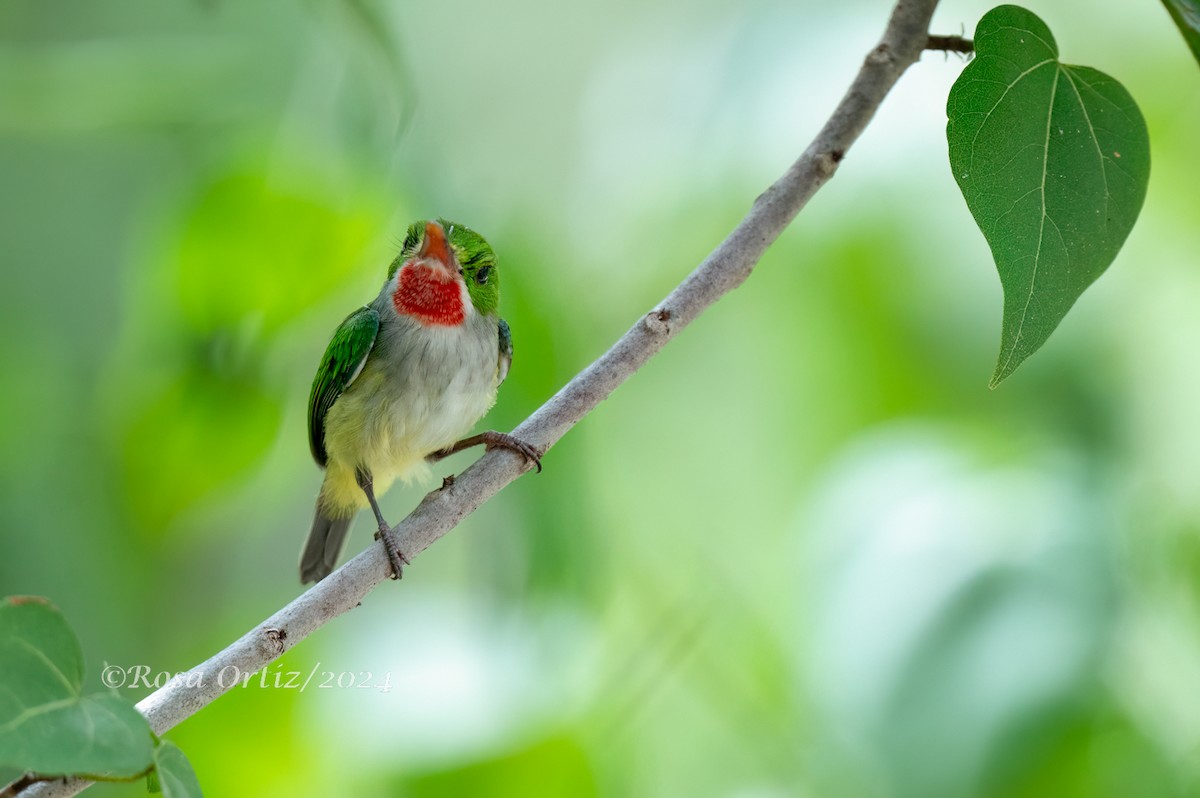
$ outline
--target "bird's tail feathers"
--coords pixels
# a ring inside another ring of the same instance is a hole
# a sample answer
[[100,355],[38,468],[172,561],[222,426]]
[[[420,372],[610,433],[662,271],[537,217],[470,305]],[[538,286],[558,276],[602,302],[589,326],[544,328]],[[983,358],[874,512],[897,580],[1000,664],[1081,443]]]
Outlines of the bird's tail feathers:
[[336,565],[353,519],[353,513],[343,516],[334,516],[324,509],[321,502],[318,502],[311,529],[301,557],[300,566],[300,575],[302,583],[319,581],[329,574]]

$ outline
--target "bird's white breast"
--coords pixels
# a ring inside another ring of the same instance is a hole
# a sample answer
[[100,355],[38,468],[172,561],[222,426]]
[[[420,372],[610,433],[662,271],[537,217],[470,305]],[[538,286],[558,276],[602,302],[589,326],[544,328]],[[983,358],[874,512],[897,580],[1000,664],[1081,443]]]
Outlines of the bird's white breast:
[[427,326],[388,310],[381,311],[381,326],[377,340],[358,379],[332,406],[326,420],[326,440],[331,463],[352,469],[364,465],[373,475],[379,493],[395,478],[410,478],[424,472],[424,457],[463,438],[494,403],[497,385],[498,331],[496,319],[471,312],[460,326]]

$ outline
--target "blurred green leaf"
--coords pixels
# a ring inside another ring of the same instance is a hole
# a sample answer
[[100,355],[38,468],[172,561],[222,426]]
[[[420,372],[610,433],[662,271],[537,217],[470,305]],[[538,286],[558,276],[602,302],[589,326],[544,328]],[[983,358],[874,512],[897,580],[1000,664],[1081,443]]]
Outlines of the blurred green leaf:
[[177,513],[241,475],[257,463],[274,441],[282,415],[282,403],[254,378],[222,374],[195,367],[149,397],[129,423],[124,440],[124,458],[128,500],[145,527],[158,530]]
[[151,37],[107,37],[30,47],[0,42],[0,131],[34,132],[57,131],[77,132],[98,129],[190,125],[200,117],[255,113],[266,117],[275,107],[263,102],[263,92],[286,82],[283,69],[254,69],[265,47],[283,45],[263,40],[163,35]]
[[197,778],[186,756],[180,748],[172,743],[164,740],[159,742],[154,751],[155,770],[151,784],[150,792],[160,793],[166,798],[200,798],[202,794]]
[[930,428],[901,425],[862,440],[850,450],[820,490],[812,529],[819,530],[820,574],[811,603],[817,613],[812,656],[821,697],[887,781],[889,796],[931,798],[979,795],[1003,773],[1014,781],[1041,765],[1047,750],[1097,694],[1099,677],[1114,630],[1113,614],[1119,594],[1110,566],[1112,525],[1075,468],[1046,462],[1038,466],[984,438],[974,440]]
[[977,55],[951,89],[947,107],[949,155],[954,176],[974,217],[991,248],[1004,288],[1005,302],[1000,354],[991,382],[994,388],[1044,343],[1080,295],[1112,262],[1139,215],[1149,175],[1149,142],[1145,124],[1135,102],[1118,82],[1095,69],[1061,64],[1051,32],[1037,16],[1017,6],[1000,6],[985,14],[974,35]]
[[1165,6],[1178,27],[1196,59],[1200,62],[1200,0],[1162,0]]
[[42,775],[83,775],[110,778],[140,777],[152,762],[152,736],[144,717],[130,704],[114,694],[82,695],[83,661],[78,640],[60,612],[42,598],[10,597],[0,607],[0,673],[4,673],[5,689],[0,692],[0,764]]
[[597,791],[590,763],[578,742],[566,737],[553,737],[540,740],[525,748],[497,758],[465,765],[442,772],[426,774],[407,780],[404,794],[418,798],[439,798],[443,796],[471,795],[481,798],[534,794],[571,796],[581,798],[595,795]]
[[[409,126],[415,113],[417,100],[417,88],[401,47],[389,28],[387,15],[380,12],[374,5],[363,0],[346,0],[342,5],[351,23],[353,51],[363,57],[376,56],[379,62],[373,68],[365,70],[365,77],[374,84],[376,101],[391,109],[395,117],[394,132],[402,132]],[[375,108],[375,114],[384,118],[383,109]]]
[[302,191],[292,190],[273,184],[261,173],[225,177],[204,189],[187,216],[179,245],[179,298],[186,318],[198,332],[206,333],[221,329],[244,329],[247,324],[269,334],[342,285],[358,264],[368,241],[379,229],[374,213],[358,208],[337,208],[330,198],[317,195],[319,188]]
[[[1034,718],[1022,728],[1015,730],[1007,746],[1008,761],[1001,761],[990,771],[986,786],[980,794],[984,798],[1122,798],[1133,795],[1177,796],[1182,794],[1167,757],[1130,719],[1108,707],[1099,699],[1100,707],[1079,707],[1063,728],[1056,730],[1042,718]],[[1028,757],[1031,742],[1039,743],[1033,757]]]

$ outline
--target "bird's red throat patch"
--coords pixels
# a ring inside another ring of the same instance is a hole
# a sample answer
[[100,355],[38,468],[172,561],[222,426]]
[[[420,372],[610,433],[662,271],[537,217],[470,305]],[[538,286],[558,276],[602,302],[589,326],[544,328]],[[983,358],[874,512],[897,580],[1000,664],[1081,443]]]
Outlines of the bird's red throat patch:
[[400,269],[396,288],[392,300],[397,311],[428,326],[456,326],[462,324],[465,318],[465,310],[461,283],[450,273],[419,262],[409,262]]

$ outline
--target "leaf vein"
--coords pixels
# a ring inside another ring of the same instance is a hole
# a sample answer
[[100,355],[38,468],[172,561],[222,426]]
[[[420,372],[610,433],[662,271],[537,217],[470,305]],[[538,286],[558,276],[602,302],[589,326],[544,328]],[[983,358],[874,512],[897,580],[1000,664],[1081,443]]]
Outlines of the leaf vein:
[[1037,280],[1038,269],[1040,264],[1042,247],[1045,236],[1045,223],[1048,217],[1047,213],[1045,191],[1047,178],[1049,157],[1049,146],[1052,126],[1054,102],[1062,70],[1052,85],[1046,118],[1046,126],[1043,150],[1043,159],[1040,192],[1041,216],[1037,244],[1030,278],[1028,294],[1021,312],[1016,332],[1012,340],[1011,347],[1000,373],[1006,373],[1021,339]]
[[15,642],[22,647],[26,649],[45,665],[63,684],[72,695],[78,697],[80,691],[64,673],[58,668],[56,664],[47,657],[44,652],[32,645],[26,640],[18,638]]
[[28,721],[38,716],[59,710],[79,701],[78,697],[70,697],[25,708],[9,721],[0,726],[0,733],[7,733],[15,730]]
[[1008,93],[1018,85],[1023,79],[1036,70],[1046,65],[1055,63],[1053,59],[1046,59],[1032,66],[1014,78],[984,115],[978,126],[972,139],[970,148],[972,159],[970,168],[974,169],[974,156],[977,140],[992,115],[1004,100]]
[[1089,131],[1095,147],[1100,167],[1100,172],[1104,187],[1104,226],[1107,230],[1109,215],[1109,203],[1111,196],[1108,184],[1108,177],[1105,157],[1101,148],[1090,114],[1077,85],[1075,84],[1073,70],[1060,67],[1060,74],[1065,75],[1074,92],[1082,114],[1087,123]]

